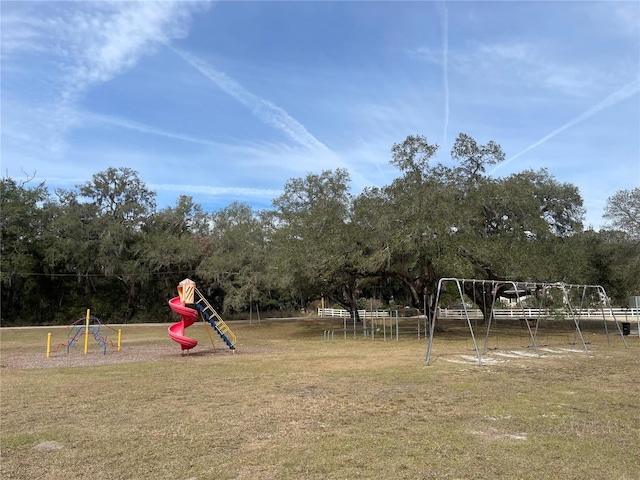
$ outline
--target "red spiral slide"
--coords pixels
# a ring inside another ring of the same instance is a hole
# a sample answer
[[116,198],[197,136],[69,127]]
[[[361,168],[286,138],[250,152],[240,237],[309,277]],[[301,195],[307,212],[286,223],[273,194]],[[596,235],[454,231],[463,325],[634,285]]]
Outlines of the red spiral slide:
[[171,309],[182,317],[180,321],[169,326],[168,333],[171,339],[180,344],[182,350],[189,350],[193,348],[198,344],[197,340],[188,337],[184,335],[185,329],[197,321],[198,315],[198,311],[188,307],[181,301],[180,297],[175,297],[168,302]]

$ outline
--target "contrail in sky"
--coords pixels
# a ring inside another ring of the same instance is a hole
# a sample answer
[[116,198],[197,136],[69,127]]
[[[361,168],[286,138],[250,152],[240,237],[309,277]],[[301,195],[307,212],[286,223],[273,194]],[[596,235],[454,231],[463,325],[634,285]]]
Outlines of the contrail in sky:
[[176,133],[146,125],[126,119],[117,117],[92,113],[87,112],[83,112],[80,117],[86,121],[93,121],[116,126],[122,128],[133,130],[148,134],[166,137],[192,143],[200,144],[208,146],[219,147],[223,146],[222,144],[215,142],[180,133]]
[[224,73],[214,69],[200,59],[189,53],[168,45],[166,45],[193,67],[214,83],[221,89],[249,109],[255,117],[281,131],[292,140],[301,145],[312,150],[330,152],[329,148],[317,139],[301,124],[284,110],[271,102],[252,93]]
[[443,21],[443,78],[444,90],[445,108],[444,121],[443,142],[443,146],[446,146],[449,120],[449,95],[448,72],[448,10],[445,3],[443,3],[444,12]]
[[492,175],[498,169],[516,159],[566,130],[588,119],[594,115],[605,109],[613,106],[624,100],[628,99],[640,91],[640,80],[634,80],[610,95],[603,100],[576,117],[550,133],[507,160],[496,166],[488,175]]

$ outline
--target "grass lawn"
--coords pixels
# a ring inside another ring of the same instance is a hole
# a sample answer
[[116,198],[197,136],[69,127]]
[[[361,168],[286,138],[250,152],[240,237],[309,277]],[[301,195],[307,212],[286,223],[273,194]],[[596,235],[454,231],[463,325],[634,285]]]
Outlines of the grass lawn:
[[538,343],[559,348],[538,358],[510,355],[500,357],[499,352],[526,351],[521,330],[513,329],[491,339],[490,361],[481,366],[464,358],[474,355],[467,330],[453,326],[434,337],[431,365],[425,366],[426,340],[410,339],[392,340],[335,337],[335,343],[323,342],[323,330],[331,327],[300,322],[276,322],[257,324],[230,324],[238,338],[238,351],[233,355],[218,338],[213,351],[203,324],[194,325],[186,331],[201,342],[188,357],[167,337],[166,326],[122,326],[122,351],[102,355],[94,343],[85,357],[79,344],[69,355],[60,349],[45,359],[46,329],[3,329],[0,333],[0,399],[1,441],[0,478],[5,479],[423,479],[640,479],[640,338],[628,336],[626,350],[619,337],[612,336],[610,347],[604,332],[594,328],[585,333],[590,352],[586,354],[570,342],[566,332],[545,334]]

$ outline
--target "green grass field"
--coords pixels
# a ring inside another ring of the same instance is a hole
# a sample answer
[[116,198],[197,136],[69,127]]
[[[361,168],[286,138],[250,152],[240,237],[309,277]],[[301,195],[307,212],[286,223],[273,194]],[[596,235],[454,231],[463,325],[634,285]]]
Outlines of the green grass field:
[[102,355],[93,343],[87,356],[79,345],[67,355],[62,349],[45,359],[46,329],[2,329],[0,338],[1,478],[6,479],[430,479],[640,479],[640,339],[629,336],[626,350],[619,337],[612,336],[610,347],[603,332],[595,328],[586,332],[590,353],[580,352],[566,332],[544,333],[539,342],[559,349],[540,358],[496,355],[501,352],[526,351],[521,329],[506,330],[492,339],[490,358],[483,367],[464,359],[474,355],[467,330],[453,326],[434,337],[431,365],[425,366],[426,340],[404,338],[397,342],[336,336],[334,343],[324,343],[322,330],[333,327],[302,322],[276,322],[258,324],[230,324],[238,336],[238,351],[233,355],[218,338],[214,352],[202,323],[186,331],[201,342],[191,355],[185,357],[166,334],[167,325],[122,327],[122,351]]

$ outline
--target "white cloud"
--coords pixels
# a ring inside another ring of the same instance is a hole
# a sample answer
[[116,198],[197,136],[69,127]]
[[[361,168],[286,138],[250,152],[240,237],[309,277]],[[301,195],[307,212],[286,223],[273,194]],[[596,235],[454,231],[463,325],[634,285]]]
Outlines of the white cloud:
[[640,4],[637,2],[629,2],[616,5],[613,11],[614,21],[618,27],[622,28],[625,33],[637,36],[640,31]]
[[[6,73],[27,69],[29,64],[20,57],[37,55],[47,60],[25,73],[31,78],[39,78],[44,87],[38,98],[28,97],[20,98],[19,92],[13,92],[14,102],[22,102],[24,111],[40,110],[41,114],[33,116],[34,126],[31,130],[40,132],[52,151],[61,150],[67,132],[79,123],[77,104],[92,87],[110,80],[136,65],[143,56],[153,53],[158,46],[185,35],[192,13],[207,3],[172,1],[148,2],[66,2],[41,5],[40,19],[35,19],[29,5],[4,12],[2,21],[3,69]],[[12,128],[3,119],[3,127]]]
[[585,96],[591,93],[594,86],[598,85],[597,78],[603,76],[593,71],[591,67],[561,62],[554,59],[552,54],[545,50],[539,45],[527,42],[478,43],[470,53],[458,53],[452,56],[452,62],[456,68],[468,75],[482,75],[499,83],[510,83],[553,90],[567,95],[578,96]]
[[[407,52],[410,57],[439,66],[442,70],[445,98],[449,97],[449,79],[451,71],[468,78],[473,78],[476,83],[485,82],[496,85],[517,88],[541,89],[571,97],[588,97],[599,91],[603,84],[612,85],[611,72],[595,69],[591,66],[574,63],[563,62],[556,60],[539,45],[527,42],[499,43],[475,43],[469,50],[451,49],[443,35],[443,47],[439,51],[429,47],[418,47]],[[449,124],[448,101],[445,100],[445,135]]]
[[594,25],[618,36],[629,37],[639,41],[638,35],[640,34],[640,2],[624,0],[623,1],[593,2],[585,2],[583,7]]
[[70,49],[77,52],[69,77],[70,89],[82,90],[94,83],[105,82],[122,72],[134,66],[142,56],[152,53],[158,45],[186,36],[188,23],[191,13],[190,2],[167,2],[118,2],[102,4],[90,10],[75,12],[63,26]]
[[223,187],[200,185],[178,184],[150,184],[149,187],[153,190],[167,191],[181,194],[181,192],[189,192],[189,194],[198,194],[212,196],[241,197],[253,197],[271,199],[281,194],[283,190],[269,189],[246,188],[238,187]]
[[11,11],[7,12],[3,6],[3,12],[1,21],[2,29],[2,42],[1,57],[4,71],[6,66],[14,66],[13,61],[18,59],[15,57],[25,53],[42,52],[46,51],[47,46],[42,44],[41,38],[46,26],[43,22],[33,16]]
[[432,48],[427,46],[416,47],[416,48],[407,50],[407,54],[411,57],[434,64],[439,65],[443,65],[443,58],[442,51],[437,49]]

